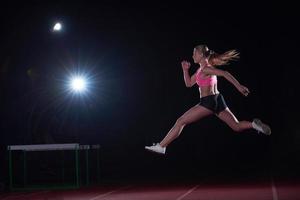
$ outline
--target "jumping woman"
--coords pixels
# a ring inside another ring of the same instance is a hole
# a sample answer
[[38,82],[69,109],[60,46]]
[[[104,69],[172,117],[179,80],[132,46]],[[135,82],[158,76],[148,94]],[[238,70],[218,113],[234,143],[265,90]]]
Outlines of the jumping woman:
[[185,126],[189,124],[197,121],[205,117],[213,114],[223,121],[236,132],[241,132],[247,129],[254,129],[266,135],[271,135],[271,130],[269,126],[263,123],[258,119],[253,119],[253,121],[239,121],[227,106],[222,94],[218,91],[217,84],[217,77],[223,77],[236,87],[236,88],[242,95],[247,96],[249,92],[248,88],[240,84],[229,72],[216,68],[216,66],[225,65],[229,63],[229,61],[239,58],[239,53],[235,50],[228,51],[222,54],[218,54],[208,49],[207,45],[197,45],[193,51],[193,62],[200,65],[198,69],[191,77],[189,74],[190,63],[186,61],[182,61],[181,64],[183,70],[184,80],[186,87],[191,87],[196,84],[198,85],[200,94],[200,102],[191,108],[180,117],[179,117],[174,125],[160,143],[153,144],[152,146],[146,146],[145,149],[160,154],[165,154],[167,146],[175,139],[179,136]]

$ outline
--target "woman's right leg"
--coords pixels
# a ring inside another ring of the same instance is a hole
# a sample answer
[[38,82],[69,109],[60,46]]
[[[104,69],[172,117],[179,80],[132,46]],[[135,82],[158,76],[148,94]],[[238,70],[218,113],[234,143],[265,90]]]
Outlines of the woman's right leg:
[[160,143],[161,148],[162,147],[166,147],[167,146],[175,139],[179,136],[183,129],[186,125],[196,121],[206,116],[211,115],[214,113],[210,110],[200,105],[196,105],[183,114],[182,116],[178,118],[175,124],[171,129]]

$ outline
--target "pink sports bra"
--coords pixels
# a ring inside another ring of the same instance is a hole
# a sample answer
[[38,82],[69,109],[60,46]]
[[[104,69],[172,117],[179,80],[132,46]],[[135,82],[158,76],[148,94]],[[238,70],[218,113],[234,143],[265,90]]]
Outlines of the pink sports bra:
[[209,86],[213,85],[217,83],[217,77],[214,75],[210,77],[206,78],[202,78],[201,76],[202,72],[200,71],[203,71],[199,69],[196,73],[196,82],[199,87],[204,86]]

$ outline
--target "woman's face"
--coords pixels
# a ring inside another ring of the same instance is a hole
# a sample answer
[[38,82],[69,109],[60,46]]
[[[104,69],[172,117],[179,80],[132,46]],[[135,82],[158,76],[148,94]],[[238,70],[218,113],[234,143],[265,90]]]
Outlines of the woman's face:
[[193,56],[194,63],[200,63],[203,58],[204,60],[204,56],[203,53],[202,53],[198,50],[195,48],[194,49],[193,54],[192,58]]

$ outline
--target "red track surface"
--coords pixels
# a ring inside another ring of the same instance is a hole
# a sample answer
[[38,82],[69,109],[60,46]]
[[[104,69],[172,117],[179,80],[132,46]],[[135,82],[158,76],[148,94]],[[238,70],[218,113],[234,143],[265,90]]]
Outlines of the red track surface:
[[174,184],[170,185],[166,184],[144,184],[122,185],[108,185],[78,189],[76,190],[63,190],[24,192],[18,192],[10,193],[0,196],[0,199],[7,200],[64,200],[134,200],[300,200],[300,183],[282,183],[261,182],[259,183],[210,183],[188,184]]

